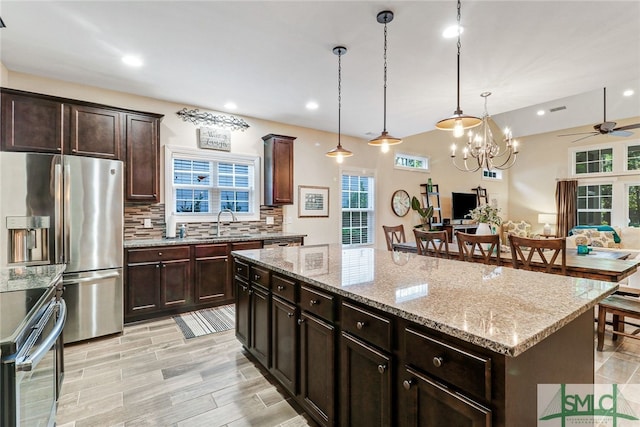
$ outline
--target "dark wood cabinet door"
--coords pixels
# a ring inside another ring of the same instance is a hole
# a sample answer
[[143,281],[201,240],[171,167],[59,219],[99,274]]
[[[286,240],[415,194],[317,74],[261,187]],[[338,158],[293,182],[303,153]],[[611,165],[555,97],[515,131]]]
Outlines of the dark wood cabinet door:
[[335,378],[336,374],[335,357],[335,327],[306,313],[302,312],[300,318],[300,395],[306,411],[320,424],[326,426],[331,426],[335,424]]
[[166,308],[184,305],[189,302],[190,276],[190,261],[188,260],[163,261],[161,265],[161,296],[162,306]]
[[401,406],[405,409],[402,413],[404,417],[401,421],[403,427],[448,427],[452,426],[463,427],[490,427],[492,415],[490,410],[481,405],[450,390],[414,370],[407,368],[405,372],[401,391],[399,393],[399,399],[404,401]]
[[159,119],[151,116],[131,114],[126,114],[126,121],[126,201],[140,201],[159,202]]
[[348,334],[342,333],[341,340],[340,402],[341,410],[341,425],[370,427],[391,425],[392,404],[391,399],[391,361],[389,356],[358,340]]
[[236,288],[235,293],[236,312],[235,317],[235,332],[236,337],[244,347],[249,348],[250,344],[250,317],[251,313],[250,300],[250,289],[248,283],[239,278],[235,277]]
[[250,351],[267,370],[270,366],[270,345],[271,341],[270,320],[270,310],[269,295],[267,291],[262,289],[258,286],[251,286],[251,313],[250,317],[251,323],[251,331],[250,335],[251,341]]
[[299,346],[297,320],[297,307],[277,297],[272,297],[272,322],[271,327],[272,335],[271,358],[272,366],[271,370],[273,374],[289,392],[293,395],[297,394],[298,382],[298,358]]
[[55,153],[62,154],[63,138],[66,133],[64,126],[64,108],[62,102],[36,97],[2,92],[2,119],[1,136],[2,150],[9,151],[21,151]]
[[127,266],[126,299],[126,315],[133,316],[159,310],[161,302],[160,289],[161,266],[159,262],[153,262],[151,263],[131,264]]
[[231,281],[229,278],[229,266],[228,255],[220,256],[205,258],[196,258],[195,262],[194,301],[196,304],[205,303],[216,303],[232,299],[232,290]]
[[294,164],[293,162],[294,156],[293,150],[295,137],[269,134],[263,137],[264,145],[264,156],[265,178],[264,182],[265,196],[265,205],[278,205],[293,204],[294,190],[293,184]]
[[69,147],[65,149],[65,153],[118,160],[121,159],[121,152],[122,148],[121,139],[122,135],[121,122],[121,114],[119,111],[110,109],[76,105],[70,105],[70,130]]

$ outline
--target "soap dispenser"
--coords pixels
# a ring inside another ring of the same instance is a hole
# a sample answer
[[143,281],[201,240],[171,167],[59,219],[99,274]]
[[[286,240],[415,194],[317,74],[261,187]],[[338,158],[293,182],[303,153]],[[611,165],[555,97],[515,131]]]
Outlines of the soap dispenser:
[[179,228],[179,238],[186,238],[187,234],[187,228],[186,224],[181,224]]

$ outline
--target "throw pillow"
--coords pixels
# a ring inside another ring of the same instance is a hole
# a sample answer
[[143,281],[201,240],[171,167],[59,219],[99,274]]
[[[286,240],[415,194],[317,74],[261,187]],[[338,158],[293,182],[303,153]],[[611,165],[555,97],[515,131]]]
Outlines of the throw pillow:
[[619,244],[615,243],[614,237],[612,231],[598,231],[590,234],[591,242],[591,246],[595,247],[610,248],[619,248]]
[[591,245],[591,240],[588,236],[584,234],[582,234],[578,235],[570,236],[575,244],[576,246],[581,245]]

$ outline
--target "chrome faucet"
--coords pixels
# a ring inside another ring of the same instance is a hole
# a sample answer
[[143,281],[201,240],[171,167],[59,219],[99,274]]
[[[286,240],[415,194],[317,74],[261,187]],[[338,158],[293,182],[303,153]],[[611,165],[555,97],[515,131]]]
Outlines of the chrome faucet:
[[237,219],[233,211],[227,208],[220,210],[217,215],[217,236],[220,236],[220,228],[221,230],[220,223],[220,217],[222,213],[226,211],[227,212],[231,213],[232,217],[232,221],[237,221]]

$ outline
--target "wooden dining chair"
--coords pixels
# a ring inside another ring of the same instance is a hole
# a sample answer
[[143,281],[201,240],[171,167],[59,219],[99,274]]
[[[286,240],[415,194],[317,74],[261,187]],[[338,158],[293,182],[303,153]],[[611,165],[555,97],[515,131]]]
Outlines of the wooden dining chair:
[[460,258],[463,261],[482,262],[486,264],[493,264],[500,265],[501,261],[500,250],[500,237],[498,234],[482,235],[471,234],[458,231],[456,233]]
[[[548,273],[552,273],[566,274],[566,238],[536,239],[515,236],[511,234],[508,237],[511,250],[513,267],[517,269],[520,268],[530,270],[540,270],[541,268]],[[560,264],[555,264],[559,256],[560,258]]]
[[388,250],[391,251],[393,250],[393,243],[405,243],[406,239],[404,230],[404,226],[401,224],[396,226],[383,226],[387,247]]
[[446,231],[426,231],[415,229],[413,231],[415,236],[416,246],[418,255],[425,255],[443,258],[449,258],[448,235]]

